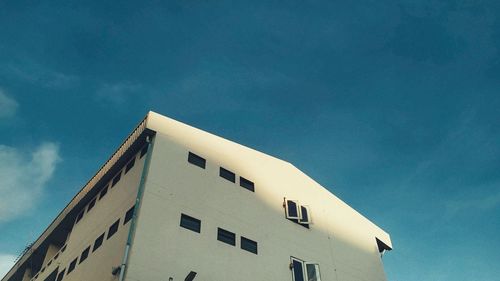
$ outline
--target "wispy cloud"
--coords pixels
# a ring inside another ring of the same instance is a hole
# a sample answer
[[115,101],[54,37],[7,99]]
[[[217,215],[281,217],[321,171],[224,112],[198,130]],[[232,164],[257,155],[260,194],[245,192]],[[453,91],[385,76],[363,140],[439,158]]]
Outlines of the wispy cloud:
[[[481,192],[480,194],[476,193],[465,195],[461,195],[463,197],[452,200],[447,201],[445,204],[448,217],[449,216],[453,216],[458,214],[462,212],[479,211],[488,211],[500,206],[500,192],[493,193],[485,192]],[[490,188],[477,187],[478,190],[489,190]],[[495,184],[495,189],[498,190],[500,186],[500,182]]]
[[129,95],[136,93],[144,88],[139,84],[134,83],[130,82],[118,82],[116,83],[105,83],[97,90],[96,94],[98,99],[103,100],[110,102],[114,104],[120,105],[127,101]]
[[78,76],[61,72],[39,64],[34,62],[23,62],[15,64],[7,64],[1,67],[0,68],[0,73],[28,83],[35,84],[45,88],[56,89],[66,89],[76,85],[80,80]]
[[3,278],[14,264],[15,258],[17,258],[13,255],[8,254],[0,253],[0,278]]
[[0,89],[0,118],[5,118],[14,116],[17,110],[18,106],[18,105],[17,101],[7,95],[4,90]]
[[0,195],[0,223],[11,220],[24,214],[40,200],[46,183],[50,180],[60,159],[58,145],[48,142],[40,145],[28,156],[19,149],[4,145],[0,145]]

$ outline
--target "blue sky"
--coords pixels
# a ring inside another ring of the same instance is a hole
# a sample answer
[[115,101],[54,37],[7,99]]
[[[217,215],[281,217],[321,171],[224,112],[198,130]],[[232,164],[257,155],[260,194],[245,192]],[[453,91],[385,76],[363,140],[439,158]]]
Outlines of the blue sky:
[[0,276],[29,241],[33,241],[117,147],[149,109],[216,134],[290,161],[391,234],[395,249],[383,258],[389,281],[454,280],[500,280],[500,109],[500,1],[201,1],[44,1],[2,0],[0,4],[0,193]]

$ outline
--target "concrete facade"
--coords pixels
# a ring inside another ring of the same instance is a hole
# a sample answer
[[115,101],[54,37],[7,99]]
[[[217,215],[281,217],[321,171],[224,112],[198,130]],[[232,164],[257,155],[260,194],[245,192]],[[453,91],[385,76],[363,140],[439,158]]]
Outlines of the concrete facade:
[[[154,113],[150,112],[120,149],[125,151],[121,157],[113,156],[101,169],[109,169],[108,173],[101,173],[102,180],[96,179],[99,184],[84,187],[87,193],[63,211],[47,230],[55,229],[45,233],[1,281],[34,280],[56,280],[61,271],[65,270],[64,280],[189,280],[189,272],[195,280],[227,281],[232,280],[333,280],[337,281],[386,280],[380,252],[393,248],[389,235],[327,190],[289,163]],[[292,200],[307,208],[312,223],[302,225],[286,217],[287,200]],[[294,259],[313,264],[319,269],[320,279],[313,271],[303,277],[297,275]],[[183,214],[199,220],[200,232],[179,226]],[[218,228],[234,233],[234,246],[218,240]],[[66,221],[76,221],[82,209],[85,213],[78,223],[73,225],[64,242],[59,238],[69,226],[61,227]],[[203,167],[188,162],[190,152],[205,160]],[[40,251],[40,266],[29,266],[30,255]],[[112,225],[120,218],[118,230],[110,239],[105,239]],[[105,232],[105,236],[101,247],[93,252],[96,239]],[[135,204],[135,214],[124,224],[125,215]],[[256,249],[245,250],[247,239],[256,243]],[[99,201],[99,193],[108,185],[108,193]],[[68,268],[76,257],[77,263],[73,271],[68,274]],[[82,254],[90,246],[88,257],[81,264]],[[243,187],[245,182],[253,183],[253,191]],[[112,189],[111,184],[119,172],[121,177]],[[126,174],[127,164],[133,160],[135,164]],[[229,174],[229,178],[221,176],[221,167]],[[95,206],[88,212],[88,207],[95,197]],[[59,254],[57,261],[52,257]]]

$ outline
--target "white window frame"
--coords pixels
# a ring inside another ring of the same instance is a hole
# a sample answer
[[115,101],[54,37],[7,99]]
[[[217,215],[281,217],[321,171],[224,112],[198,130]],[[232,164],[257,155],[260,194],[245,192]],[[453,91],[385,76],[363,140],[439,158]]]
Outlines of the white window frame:
[[304,261],[294,257],[291,257],[291,261],[290,268],[292,272],[292,280],[294,281],[296,280],[295,275],[295,273],[293,267],[293,262],[296,261],[300,263],[302,267],[302,280],[306,280],[307,281],[306,276],[306,270]]
[[[320,268],[318,263],[308,262],[304,262],[304,273],[306,276],[306,281],[321,281],[321,277]],[[314,280],[310,279],[308,275],[307,265],[312,265],[314,266],[317,278]]]
[[[301,216],[301,210],[299,202],[295,200],[291,200],[285,199],[285,204],[286,218],[289,219],[295,219],[300,220]],[[290,216],[289,211],[288,203],[289,201],[292,202],[294,202],[296,206],[297,216]]]
[[[304,224],[312,224],[311,212],[309,206],[299,205],[300,213],[299,223]],[[307,220],[303,220],[302,213],[302,208],[305,208],[307,212]]]

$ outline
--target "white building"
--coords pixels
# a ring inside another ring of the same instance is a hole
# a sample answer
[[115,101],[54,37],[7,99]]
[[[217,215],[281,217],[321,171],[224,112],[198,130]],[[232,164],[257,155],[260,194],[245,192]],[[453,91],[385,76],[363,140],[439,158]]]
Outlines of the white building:
[[1,281],[47,280],[88,281],[128,280],[132,281],[183,280],[218,281],[263,281],[267,280],[386,281],[380,253],[392,248],[389,235],[291,164],[287,162],[154,113],[150,112],[110,158],[61,212]]

